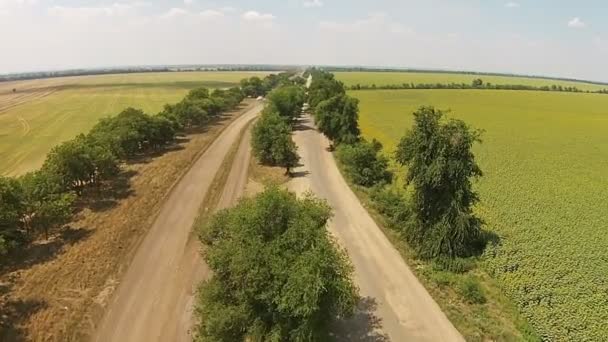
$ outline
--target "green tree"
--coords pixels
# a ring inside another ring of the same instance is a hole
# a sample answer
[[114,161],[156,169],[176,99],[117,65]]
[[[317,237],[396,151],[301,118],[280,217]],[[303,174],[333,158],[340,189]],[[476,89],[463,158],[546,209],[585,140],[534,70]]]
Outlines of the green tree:
[[315,121],[320,131],[336,144],[346,143],[348,144],[356,142],[359,138],[360,132],[358,124],[358,100],[347,95],[339,95],[321,102],[316,107],[314,113]]
[[60,181],[55,175],[42,171],[36,171],[23,175],[19,180],[21,184],[23,194],[22,199],[24,207],[24,211],[22,220],[25,225],[28,232],[44,232],[46,238],[48,238],[50,230],[68,222],[72,215],[72,206],[76,196],[70,192],[63,192]]
[[479,200],[477,193],[473,191],[471,180],[482,176],[482,172],[476,162],[472,149],[473,144],[480,141],[480,131],[472,129],[461,120],[451,119],[447,120],[443,119],[444,113],[431,107],[422,107],[414,113],[414,126],[401,140],[396,151],[396,160],[407,167],[406,182],[413,185],[413,211],[416,216],[416,223],[408,226],[406,235],[409,241],[416,246],[422,256],[435,257],[442,255],[451,257],[471,255],[478,246],[481,230],[481,220],[474,215],[472,208]]
[[0,255],[4,255],[11,249],[17,246],[23,237],[20,230],[21,224],[21,219],[24,210],[22,198],[22,190],[18,181],[12,178],[4,177],[0,177]]
[[382,144],[374,139],[371,143],[364,140],[362,140],[354,144],[347,144],[339,145],[336,152],[336,156],[344,166],[346,172],[353,181],[356,184],[368,187],[384,183],[390,183],[392,179],[392,174],[388,170],[388,159],[381,154]]
[[42,170],[46,173],[56,178],[63,191],[70,190],[74,190],[80,194],[85,186],[90,185],[100,185],[100,182],[107,180],[115,176],[119,171],[118,161],[114,154],[104,145],[100,145],[83,135],[80,135],[74,139],[63,143],[51,149],[43,165]]
[[474,79],[472,82],[472,86],[475,88],[478,88],[483,86],[483,80],[479,78],[478,79]]
[[309,197],[299,200],[294,194],[272,187],[253,198],[242,200],[236,207],[219,212],[211,221],[209,225],[199,230],[200,239],[207,247],[204,257],[214,274],[213,278],[202,285],[199,291],[196,312],[199,322],[196,328],[196,341],[320,341],[328,338],[328,329],[333,320],[351,315],[358,301],[357,289],[352,281],[352,268],[345,253],[337,247],[327,231],[326,224],[331,215],[329,207],[323,202]]
[[268,105],[273,107],[279,115],[289,120],[295,119],[301,112],[304,101],[304,92],[302,88],[297,86],[285,86],[274,89],[267,97]]
[[291,168],[295,166],[299,159],[297,152],[297,148],[291,137],[291,126],[272,108],[266,108],[261,117],[253,127],[252,136],[252,149],[254,154],[262,164],[268,165],[285,167],[288,174]]
[[330,73],[316,70],[313,70],[312,75],[312,82],[308,91],[309,95],[309,105],[314,109],[321,102],[329,99],[333,97],[346,94],[345,92],[343,84],[335,79],[334,75]]

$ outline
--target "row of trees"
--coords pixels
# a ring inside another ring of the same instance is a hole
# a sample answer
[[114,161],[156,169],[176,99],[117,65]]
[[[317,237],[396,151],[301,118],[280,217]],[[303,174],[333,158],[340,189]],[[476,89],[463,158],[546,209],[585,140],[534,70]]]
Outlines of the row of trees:
[[283,84],[268,94],[266,107],[262,113],[261,117],[254,125],[252,133],[252,150],[259,162],[265,165],[284,167],[288,175],[291,168],[296,166],[299,160],[296,146],[292,139],[292,130],[296,119],[300,114],[305,98],[305,94],[303,88],[290,82],[284,82]]
[[[121,171],[121,166],[125,161],[147,155],[173,144],[175,136],[180,132],[205,125],[222,112],[237,106],[246,96],[239,86],[227,90],[219,89],[211,91],[205,88],[192,89],[183,100],[175,104],[165,106],[162,112],[156,115],[150,115],[133,108],[128,108],[115,116],[101,119],[87,134],[82,134],[51,149],[41,169],[16,178],[0,177],[0,255],[5,254],[14,248],[30,241],[43,232],[47,237],[51,230],[68,222],[73,215],[75,203],[78,198],[89,194],[94,195],[104,188],[112,190],[109,186]],[[289,75],[278,74],[270,76],[262,82],[274,84],[278,80],[289,79]]]
[[242,91],[245,96],[251,97],[255,97],[264,96],[272,90],[280,85],[289,84],[293,83],[290,79],[295,77],[293,72],[284,72],[283,73],[273,74],[269,74],[263,79],[257,76],[255,76],[240,80],[240,86]]
[[[328,73],[312,69],[313,80],[309,95],[317,126],[336,146],[336,155],[348,176],[355,184],[371,189],[372,197],[376,206],[405,237],[411,246],[415,248],[420,256],[427,258],[456,257],[467,256],[477,252],[482,246],[481,221],[473,212],[473,207],[480,199],[472,187],[472,181],[483,175],[472,152],[473,145],[480,141],[481,132],[470,127],[461,120],[446,119],[444,113],[431,107],[422,107],[414,113],[414,125],[401,140],[395,153],[395,161],[406,167],[405,180],[407,191],[399,192],[391,184],[394,175],[388,170],[389,161],[382,153],[382,146],[378,141],[367,142],[359,136],[357,102],[345,95],[344,86]],[[481,87],[483,82],[479,79],[474,86]]]
[[608,89],[604,89],[595,91],[584,91],[574,86],[550,85],[552,86],[538,86],[514,84],[493,84],[489,82],[484,83],[482,79],[476,79],[469,83],[417,83],[419,84],[410,83],[379,85],[374,84],[368,85],[355,84],[349,87],[350,90],[375,90],[384,89],[388,90],[399,89],[480,89],[503,90],[518,90],[541,91],[572,92],[578,92],[597,93],[604,94],[608,93]]
[[[211,279],[199,288],[196,310],[198,321],[195,336],[196,341],[328,341],[330,324],[336,319],[352,315],[359,300],[358,291],[352,280],[353,269],[344,251],[339,249],[328,233],[326,225],[332,211],[325,202],[309,197],[300,200],[293,194],[275,187],[270,187],[256,197],[242,200],[236,207],[217,213],[209,224],[199,228],[199,238],[207,247],[203,256],[215,275]],[[282,82],[268,94],[266,107],[253,128],[252,147],[255,155],[262,164],[283,166],[289,171],[299,160],[291,134],[305,100],[305,94],[300,77]]]
[[381,154],[382,146],[378,141],[368,142],[360,136],[360,130],[358,124],[359,107],[357,99],[346,95],[344,85],[335,79],[333,74],[314,69],[310,70],[312,81],[309,92],[309,99],[317,127],[332,143],[332,148],[336,147],[336,155],[354,183],[364,186],[372,186],[383,183],[390,182],[392,175],[388,170],[388,160]]

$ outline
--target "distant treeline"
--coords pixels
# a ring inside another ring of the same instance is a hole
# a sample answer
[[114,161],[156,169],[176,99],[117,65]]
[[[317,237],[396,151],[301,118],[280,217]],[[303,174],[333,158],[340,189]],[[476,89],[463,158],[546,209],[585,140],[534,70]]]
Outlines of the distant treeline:
[[608,86],[608,83],[574,78],[567,78],[546,76],[530,75],[506,73],[481,72],[469,71],[436,70],[422,69],[416,69],[384,68],[362,67],[349,67],[327,66],[321,69],[332,72],[388,72],[411,73],[450,74],[484,76],[515,77],[538,79],[584,83],[597,85]]
[[164,66],[134,67],[94,69],[77,69],[54,71],[29,72],[0,75],[0,82],[23,80],[48,78],[74,76],[100,75],[115,74],[141,73],[154,72],[175,72],[198,71],[280,71],[292,69],[294,67],[266,65],[177,65],[173,66]]
[[544,86],[536,86],[516,84],[499,84],[485,83],[480,79],[474,79],[471,84],[463,83],[418,83],[386,84],[388,85],[364,84],[365,85],[356,84],[346,88],[353,90],[404,89],[477,89],[500,90],[517,90],[540,91],[547,91],[587,93],[593,93],[608,94],[608,88],[594,91],[580,89],[575,86],[550,85]]
[[41,169],[15,178],[0,176],[0,256],[28,243],[44,232],[47,237],[51,230],[58,228],[69,222],[79,203],[94,203],[108,197],[114,199],[117,189],[114,184],[119,180],[124,163],[143,157],[148,157],[174,143],[176,134],[207,125],[223,112],[233,109],[247,96],[253,97],[264,95],[283,79],[289,78],[291,74],[272,74],[263,79],[252,77],[241,81],[241,87],[234,87],[227,90],[199,88],[190,91],[184,99],[173,105],[167,104],[161,112],[155,115],[149,115],[138,109],[128,108],[115,116],[101,119],[87,134],[82,134],[51,149]]

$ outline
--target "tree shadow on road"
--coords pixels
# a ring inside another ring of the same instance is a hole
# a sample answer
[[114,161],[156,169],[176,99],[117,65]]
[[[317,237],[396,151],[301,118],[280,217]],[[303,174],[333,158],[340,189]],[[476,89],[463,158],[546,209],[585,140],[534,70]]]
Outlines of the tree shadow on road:
[[382,322],[380,318],[376,316],[375,312],[377,309],[377,303],[375,299],[371,297],[365,297],[360,300],[353,316],[348,319],[337,321],[332,328],[332,336],[336,342],[342,342],[352,341],[357,342],[390,342],[389,337],[382,330]]

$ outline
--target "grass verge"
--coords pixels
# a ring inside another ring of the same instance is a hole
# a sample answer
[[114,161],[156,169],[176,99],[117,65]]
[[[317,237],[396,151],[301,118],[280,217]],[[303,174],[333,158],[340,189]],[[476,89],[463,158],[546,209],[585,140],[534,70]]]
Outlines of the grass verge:
[[463,267],[455,267],[458,271],[448,271],[446,265],[437,262],[418,259],[401,234],[397,229],[393,229],[387,219],[376,210],[368,189],[354,184],[348,177],[338,159],[334,158],[342,175],[368,212],[394,246],[450,320],[467,341],[541,341],[526,320],[519,312],[516,306],[504,293],[497,283],[479,266],[477,258],[460,259],[457,263]]

